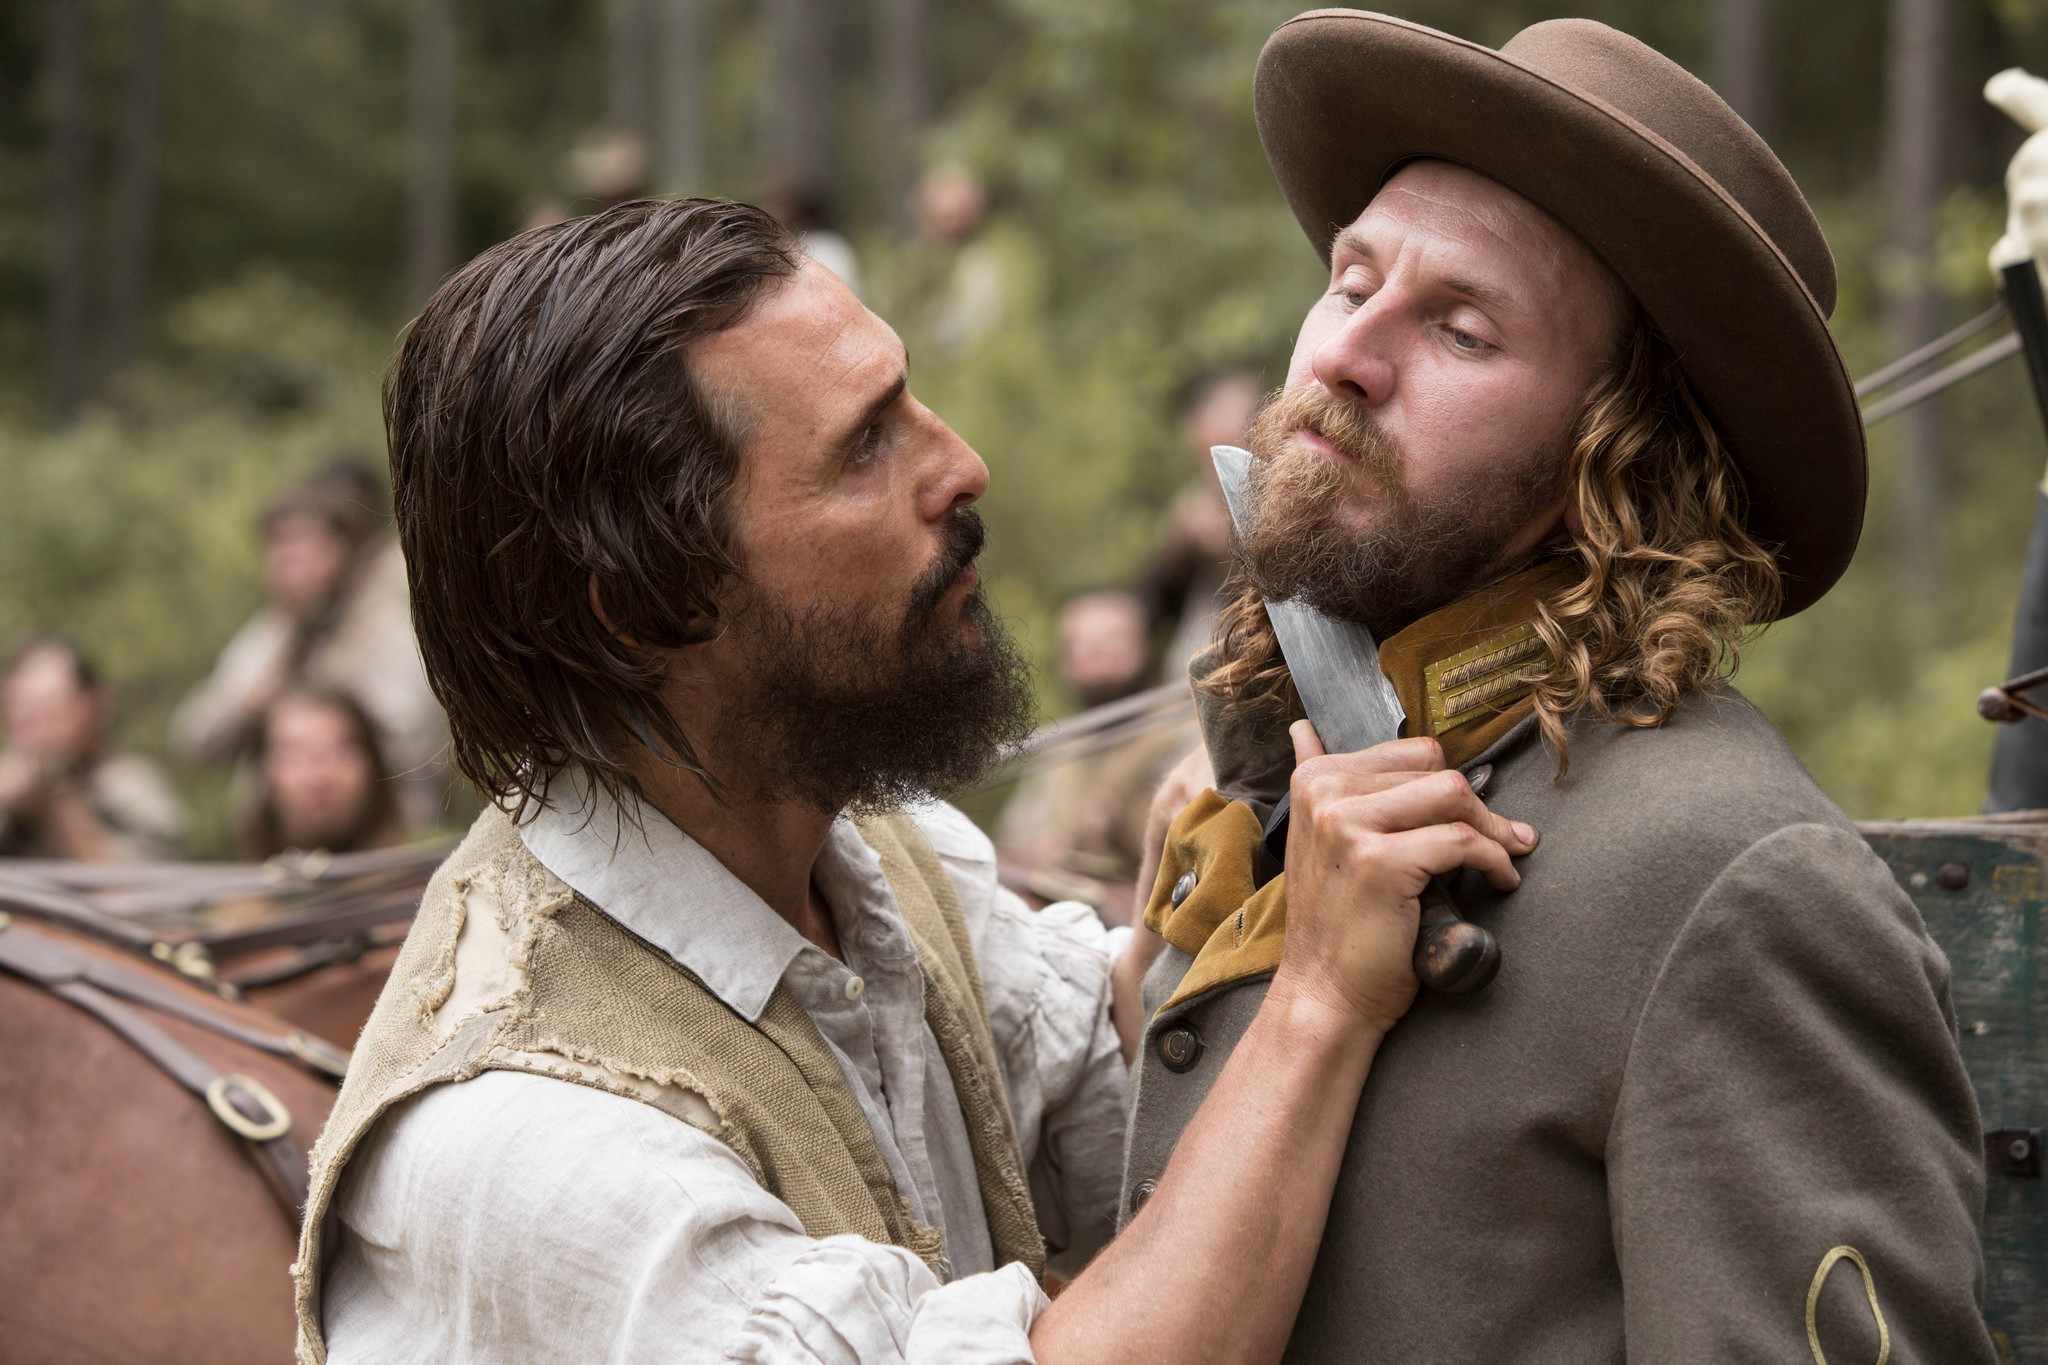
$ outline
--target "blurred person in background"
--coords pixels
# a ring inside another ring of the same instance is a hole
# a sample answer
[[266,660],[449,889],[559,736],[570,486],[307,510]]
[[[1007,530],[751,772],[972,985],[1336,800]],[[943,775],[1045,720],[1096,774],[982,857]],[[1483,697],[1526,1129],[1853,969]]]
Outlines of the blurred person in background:
[[397,809],[394,787],[380,754],[374,727],[360,706],[343,692],[297,687],[280,695],[268,708],[259,727],[254,762],[259,787],[242,829],[242,853],[248,861],[262,861],[288,850],[350,853],[402,843],[408,833]]
[[[564,164],[564,177],[573,198],[572,210],[579,212],[595,212],[636,198],[649,191],[650,157],[646,139],[632,130],[613,127],[596,127],[585,133],[570,151]],[[546,224],[530,222],[529,227]]]
[[1008,271],[995,245],[984,238],[989,195],[981,179],[963,167],[945,166],[926,173],[916,189],[914,206],[920,245],[920,271],[929,282],[924,292],[923,335],[943,351],[962,351],[989,335],[1003,321],[1009,288]]
[[1234,370],[1208,376],[1195,387],[1183,414],[1182,431],[1197,473],[1168,509],[1162,540],[1142,576],[1139,587],[1153,630],[1168,625],[1172,631],[1157,673],[1161,683],[1185,679],[1189,662],[1209,643],[1220,607],[1229,554],[1232,525],[1210,456],[1211,446],[1241,444],[1262,399],[1263,385],[1255,371]]
[[[996,835],[1003,854],[1031,868],[1051,867],[1098,881],[1121,892],[1135,876],[1142,858],[1149,803],[1164,774],[1199,738],[1192,724],[1185,722],[1153,728],[1114,746],[1076,756],[1056,757],[1024,779],[1004,808]],[[1148,682],[1151,632],[1143,602],[1128,589],[1080,593],[1065,602],[1058,617],[1058,675],[1084,708],[1100,706],[1140,692]]]
[[0,678],[0,711],[4,711],[5,745],[0,750],[0,856],[99,861],[163,860],[176,857],[185,818],[180,802],[158,768],[142,757],[107,752],[112,700],[89,660],[71,643],[46,637],[33,640],[13,654]]
[[305,685],[345,693],[357,703],[374,724],[379,749],[393,768],[401,814],[412,827],[431,824],[441,808],[445,718],[426,681],[411,627],[403,561],[395,541],[383,534],[382,489],[375,477],[359,465],[338,463],[279,495],[263,517],[265,606],[228,642],[209,677],[185,699],[172,718],[172,740],[193,757],[216,762],[240,761],[245,792],[255,785],[246,761],[257,740],[258,723],[276,698],[294,686]]
[[821,188],[791,179],[784,179],[771,186],[762,205],[796,235],[805,253],[839,277],[857,297],[861,294],[861,273],[857,255],[850,241],[837,229],[829,195]]

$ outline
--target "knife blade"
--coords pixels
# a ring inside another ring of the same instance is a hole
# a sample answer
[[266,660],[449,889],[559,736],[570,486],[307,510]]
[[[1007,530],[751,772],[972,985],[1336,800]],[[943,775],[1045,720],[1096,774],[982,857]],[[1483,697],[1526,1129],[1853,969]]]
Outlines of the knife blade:
[[[1398,738],[1407,716],[1398,695],[1381,668],[1377,643],[1365,626],[1329,616],[1299,601],[1264,602],[1274,633],[1307,716],[1328,753],[1350,753]],[[1497,940],[1486,930],[1461,919],[1440,879],[1432,879],[1423,896],[1414,967],[1424,984],[1442,993],[1464,993],[1482,988],[1492,980],[1501,960]],[[1251,514],[1249,485],[1252,455],[1240,447],[1217,444],[1210,452],[1233,523],[1241,539],[1248,533]]]

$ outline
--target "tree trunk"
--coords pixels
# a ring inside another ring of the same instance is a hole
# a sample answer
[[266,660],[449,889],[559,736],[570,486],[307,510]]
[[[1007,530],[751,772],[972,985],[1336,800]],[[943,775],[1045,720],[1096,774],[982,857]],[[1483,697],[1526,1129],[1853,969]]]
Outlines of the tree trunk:
[[657,51],[659,55],[655,149],[659,187],[669,194],[700,194],[704,192],[705,162],[703,79],[703,0],[657,0]]
[[455,261],[454,115],[455,35],[453,0],[413,0],[410,64],[410,178],[408,200],[406,275],[409,305],[416,307],[426,300]]
[[89,246],[91,194],[90,58],[86,0],[46,0],[46,56],[49,109],[49,237],[47,245],[46,356],[49,412],[58,424],[72,421],[85,399],[89,381]]
[[773,180],[823,194],[833,188],[834,168],[831,139],[830,23],[834,7],[820,0],[764,0],[772,74],[763,87],[768,101],[764,113],[767,170]]
[[1775,122],[1774,72],[1771,57],[1771,22],[1775,0],[1716,0],[1713,22],[1713,84],[1725,100],[1766,142],[1772,139]]
[[928,110],[925,55],[926,0],[878,0],[877,63],[882,105],[882,158],[883,187],[890,222],[900,231],[907,229],[911,219],[911,197],[919,170],[918,141]]
[[606,85],[605,114],[608,125],[647,139],[652,125],[648,78],[651,67],[649,0],[606,0]]
[[[1930,341],[1939,331],[1941,300],[1933,279],[1933,248],[1937,214],[1944,185],[1941,161],[1945,141],[1944,96],[1947,85],[1948,0],[1890,0],[1884,137],[1893,261],[1898,282],[1889,306],[1891,343],[1899,354]],[[1899,531],[1903,538],[1899,567],[1908,593],[1930,609],[1930,621],[1940,621],[1942,553],[1940,536],[1946,504],[1938,406],[1929,402],[1900,415],[1902,465],[1897,486]]]
[[137,358],[147,310],[155,245],[163,128],[163,108],[168,58],[166,0],[132,0],[129,61],[112,189],[108,235],[108,301],[102,371],[110,379],[117,379]]

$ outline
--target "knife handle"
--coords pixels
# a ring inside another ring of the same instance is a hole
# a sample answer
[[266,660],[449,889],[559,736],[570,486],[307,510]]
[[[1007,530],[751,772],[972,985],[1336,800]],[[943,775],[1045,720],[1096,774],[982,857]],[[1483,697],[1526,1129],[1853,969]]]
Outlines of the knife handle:
[[1501,953],[1496,937],[1485,929],[1462,919],[1440,878],[1432,878],[1422,893],[1420,921],[1412,968],[1423,985],[1442,994],[1459,994],[1477,991],[1491,982],[1500,966]]

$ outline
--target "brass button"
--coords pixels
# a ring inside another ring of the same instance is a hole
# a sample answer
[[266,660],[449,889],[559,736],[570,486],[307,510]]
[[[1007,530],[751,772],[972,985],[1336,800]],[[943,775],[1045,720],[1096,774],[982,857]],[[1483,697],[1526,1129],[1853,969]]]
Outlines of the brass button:
[[1140,1182],[1133,1190],[1131,1201],[1131,1211],[1133,1215],[1140,1211],[1157,1190],[1157,1183],[1151,1179]]
[[1163,1031],[1157,1041],[1157,1052],[1163,1063],[1173,1072],[1184,1073],[1194,1066],[1205,1048],[1197,1031],[1190,1025],[1182,1024]]
[[1173,908],[1179,908],[1192,893],[1197,884],[1197,877],[1194,871],[1185,872],[1175,883],[1170,893],[1170,903]]

